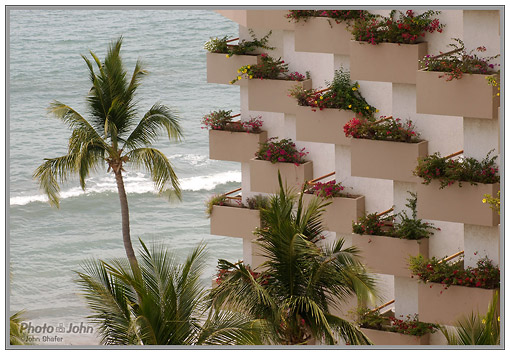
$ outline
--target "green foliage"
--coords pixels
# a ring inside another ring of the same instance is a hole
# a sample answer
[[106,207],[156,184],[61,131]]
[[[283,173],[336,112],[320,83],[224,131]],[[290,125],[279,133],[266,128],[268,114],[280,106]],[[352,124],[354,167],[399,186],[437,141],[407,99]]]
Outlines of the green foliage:
[[265,328],[267,338],[264,343],[285,345],[298,344],[305,344],[312,338],[321,339],[327,344],[335,344],[340,337],[352,344],[369,344],[368,340],[355,326],[344,320],[331,314],[331,307],[337,306],[353,294],[365,299],[374,294],[374,280],[368,275],[359,259],[359,251],[355,248],[344,248],[344,242],[341,238],[331,246],[321,246],[317,244],[324,230],[322,223],[322,215],[327,204],[315,199],[305,208],[302,200],[289,191],[284,189],[280,178],[280,192],[270,198],[269,208],[261,210],[261,217],[264,227],[256,230],[257,242],[266,261],[253,271],[241,262],[233,264],[225,260],[219,260],[219,268],[227,273],[222,281],[212,292],[213,302],[217,305],[227,304],[233,309],[242,309],[261,321]]
[[406,205],[411,211],[411,217],[409,217],[406,211],[402,211],[395,216],[391,215],[380,215],[373,213],[359,218],[358,222],[353,222],[353,233],[363,235],[375,235],[393,237],[410,240],[417,240],[430,237],[434,234],[434,230],[441,230],[428,222],[424,222],[417,218],[417,194],[412,192],[408,191],[411,197],[407,199],[408,203]]
[[272,50],[275,48],[268,46],[269,37],[272,33],[272,30],[266,35],[260,39],[257,39],[253,30],[249,28],[249,32],[252,38],[251,41],[244,40],[240,40],[237,45],[228,45],[229,37],[225,36],[221,38],[212,38],[204,44],[204,49],[212,53],[220,53],[227,54],[227,58],[233,55],[241,55],[252,54],[259,48],[267,50]]
[[10,345],[34,345],[30,339],[30,335],[26,330],[22,329],[22,316],[23,312],[19,311],[11,315],[9,319]]
[[232,116],[232,110],[216,110],[218,111],[213,111],[203,117],[201,122],[204,126],[206,128],[217,130],[225,130],[228,124],[232,122],[231,114]]
[[[495,67],[500,65],[491,63],[492,61],[500,56],[499,54],[494,56],[486,57],[479,57],[475,52],[485,52],[486,48],[483,46],[478,47],[474,50],[467,52],[464,46],[464,42],[458,38],[453,38],[454,43],[448,45],[455,52],[437,56],[427,55],[420,61],[421,68],[427,71],[444,72],[438,77],[444,77],[446,81],[450,81],[454,79],[461,79],[464,74],[496,74]],[[493,77],[488,83],[495,86],[499,85]]]
[[84,272],[77,272],[78,277],[77,281],[85,297],[88,306],[92,313],[89,317],[97,325],[102,345],[213,345],[260,344],[258,323],[247,316],[240,309],[235,312],[219,309],[211,309],[207,300],[208,292],[199,284],[205,265],[205,248],[202,244],[191,252],[182,265],[177,262],[177,257],[161,245],[153,245],[150,249],[140,240],[142,246],[139,257],[139,268],[134,268],[124,259],[116,259],[109,262],[98,260],[92,260],[83,265]]
[[296,72],[288,73],[288,65],[280,58],[276,59],[264,53],[259,56],[260,58],[259,63],[255,65],[245,65],[238,69],[238,76],[229,82],[231,85],[245,77],[247,79],[264,79],[283,80],[304,81],[308,76],[308,71],[306,76]]
[[306,22],[309,18],[314,17],[325,17],[334,19],[336,23],[349,22],[355,19],[360,19],[366,18],[372,16],[368,11],[364,10],[289,10],[289,13],[285,16],[291,21],[297,22],[302,21]]
[[499,267],[493,265],[491,260],[486,257],[479,259],[475,268],[471,267],[463,268],[463,258],[459,258],[453,262],[444,262],[434,257],[428,259],[420,255],[414,257],[410,257],[409,261],[410,269],[413,275],[417,276],[422,282],[431,282],[443,284],[446,288],[451,285],[457,285],[469,287],[476,287],[490,289],[499,288],[500,282],[500,272]]
[[208,218],[210,218],[212,213],[213,207],[213,206],[217,205],[218,206],[223,206],[227,204],[227,199],[225,195],[213,195],[206,203],[206,214]]
[[456,322],[456,328],[450,331],[444,327],[440,328],[448,343],[448,345],[500,345],[500,321],[498,305],[499,292],[496,291],[485,315],[471,313],[469,316],[464,316]]
[[296,86],[289,91],[290,95],[295,98],[300,106],[310,106],[314,112],[317,108],[320,110],[327,108],[335,108],[343,110],[352,110],[354,113],[367,118],[372,118],[374,114],[379,111],[376,108],[368,104],[366,100],[359,91],[360,85],[356,82],[351,82],[350,76],[350,72],[342,68],[335,71],[333,81],[326,83],[328,90],[321,92],[316,89],[305,90],[300,86]]
[[479,161],[474,158],[469,157],[457,160],[444,158],[437,152],[426,157],[422,157],[418,158],[418,164],[413,174],[424,179],[423,184],[428,185],[433,180],[438,180],[441,189],[457,182],[460,188],[463,182],[468,182],[475,186],[478,183],[488,184],[497,183],[501,180],[498,174],[499,170],[495,164],[496,156],[490,157],[492,149],[483,160]]
[[427,32],[432,33],[436,31],[440,33],[445,26],[439,23],[438,19],[433,17],[439,15],[440,11],[429,10],[417,16],[412,10],[407,10],[405,14],[402,11],[392,10],[389,17],[385,17],[377,15],[356,20],[352,26],[351,32],[356,41],[364,41],[374,45],[385,42],[392,43],[412,44],[420,42]]
[[250,198],[247,198],[246,201],[247,207],[250,209],[256,209],[258,210],[263,209],[267,209],[269,206],[269,198],[265,196],[261,195],[255,195]]
[[484,194],[484,199],[482,199],[482,202],[490,205],[490,208],[498,212],[498,216],[500,213],[500,191],[498,191],[497,196],[498,197],[493,197],[492,195],[488,194]]

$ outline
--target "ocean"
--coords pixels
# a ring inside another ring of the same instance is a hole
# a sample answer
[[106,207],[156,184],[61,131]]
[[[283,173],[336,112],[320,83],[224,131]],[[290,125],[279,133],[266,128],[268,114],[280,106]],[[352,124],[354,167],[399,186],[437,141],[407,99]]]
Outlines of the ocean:
[[[125,179],[130,211],[131,233],[135,249],[139,248],[138,237],[147,243],[163,242],[183,259],[201,241],[208,243],[207,271],[203,278],[204,287],[210,286],[218,258],[236,261],[242,258],[242,239],[209,235],[209,221],[205,214],[205,201],[213,194],[229,191],[240,186],[241,178],[240,163],[208,160],[208,132],[201,128],[201,117],[213,110],[224,109],[239,112],[239,87],[206,83],[206,52],[202,45],[211,37],[238,36],[238,25],[214,12],[207,10],[176,10],[104,9],[95,10],[81,9],[11,9],[9,19],[9,85],[8,89],[9,125],[9,182],[8,239],[10,271],[10,312],[24,310],[25,322],[33,326],[65,326],[86,324],[89,312],[75,280],[82,262],[90,258],[106,260],[125,256],[122,240],[120,207],[114,177],[104,169],[91,174],[84,192],[75,179],[62,186],[60,210],[50,206],[31,174],[45,159],[65,155],[70,132],[62,122],[48,115],[46,109],[52,100],[59,100],[87,116],[85,97],[90,87],[87,67],[80,54],[90,57],[89,49],[104,59],[108,45],[122,35],[123,39],[122,55],[127,72],[131,73],[137,59],[141,58],[150,73],[143,81],[138,93],[139,106],[141,115],[157,101],[169,106],[179,114],[185,137],[182,142],[176,143],[162,137],[155,146],[167,155],[174,166],[183,190],[182,202],[171,202],[157,195],[147,173],[126,168]],[[84,331],[76,334],[64,333],[63,340],[38,340],[42,344],[98,344],[94,335]]]

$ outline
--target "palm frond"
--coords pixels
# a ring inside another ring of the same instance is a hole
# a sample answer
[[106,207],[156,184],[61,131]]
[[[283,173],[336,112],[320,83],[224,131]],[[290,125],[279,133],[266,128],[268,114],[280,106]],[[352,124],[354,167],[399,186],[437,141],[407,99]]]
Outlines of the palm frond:
[[155,142],[163,130],[166,132],[170,140],[179,140],[183,136],[177,115],[166,106],[156,103],[150,109],[144,116],[130,135],[125,141],[123,149],[127,148],[132,149],[149,146]]
[[350,322],[345,320],[341,318],[330,314],[326,314],[325,316],[332,329],[340,335],[338,336],[351,345],[373,345],[369,338],[364,335],[359,329]]
[[162,194],[166,188],[169,182],[172,186],[173,191],[179,199],[181,195],[181,190],[177,176],[174,171],[172,165],[164,154],[155,148],[147,148],[140,148],[129,151],[126,155],[131,163],[138,168],[144,168],[149,172],[157,190]]

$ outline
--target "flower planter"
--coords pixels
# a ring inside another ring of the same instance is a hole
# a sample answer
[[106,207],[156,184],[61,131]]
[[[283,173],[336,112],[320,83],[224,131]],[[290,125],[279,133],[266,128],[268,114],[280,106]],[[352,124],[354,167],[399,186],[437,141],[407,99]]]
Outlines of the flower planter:
[[[207,69],[207,82],[212,83],[227,84],[238,75],[237,70],[241,67],[247,65],[257,65],[258,55],[237,55],[227,58],[226,54],[218,53],[206,53]],[[246,86],[246,81],[241,79],[234,84]]]
[[268,161],[260,160],[254,158],[250,160],[250,190],[256,192],[275,193],[279,192],[278,171],[280,171],[283,184],[287,184],[288,187],[294,187],[300,189],[305,182],[313,179],[313,165],[311,161],[306,162],[297,166],[293,163],[272,163]]
[[366,42],[350,41],[350,74],[352,80],[361,80],[411,84],[416,84],[416,72],[419,68],[419,62],[427,53],[427,43],[410,44],[382,43],[375,45],[370,44]]
[[265,79],[252,79],[248,81],[248,109],[255,111],[282,112],[284,113],[295,114],[298,106],[294,98],[289,97],[289,90],[293,88],[294,86],[299,85],[305,89],[312,89],[312,81],[309,79],[302,81],[281,80]]
[[216,12],[245,27],[250,28],[280,30],[294,30],[294,24],[290,22],[286,17],[288,10],[215,10]]
[[364,139],[352,139],[351,146],[351,175],[365,177],[394,180],[408,182],[418,182],[421,180],[412,174],[417,164],[418,157],[423,157],[427,155],[428,151],[428,142],[424,141],[417,143],[409,143]]
[[433,181],[428,185],[419,184],[417,189],[418,199],[417,204],[418,218],[453,222],[487,226],[497,226],[500,219],[498,213],[482,202],[484,194],[490,194],[495,197],[500,189],[500,184],[484,184],[472,185],[468,182],[462,182],[462,188],[456,184],[440,189],[438,181]]
[[254,152],[259,148],[259,143],[265,142],[267,139],[267,132],[263,131],[259,133],[235,132],[220,130],[209,130],[209,159],[243,162],[247,162],[254,156]]
[[408,260],[410,256],[416,256],[420,254],[428,258],[429,240],[425,238],[418,240],[409,240],[391,237],[372,235],[364,235],[352,234],[352,245],[360,249],[361,255],[364,264],[368,267],[370,271],[377,273],[406,277],[410,277],[409,265]]
[[350,41],[352,36],[344,23],[337,24],[334,19],[322,17],[313,17],[304,22],[300,22],[295,25],[295,51],[302,52],[309,52],[328,53],[344,55],[349,55]]
[[364,328],[360,328],[363,333],[371,340],[374,345],[426,345],[430,344],[430,334],[426,334],[422,336],[416,336],[387,331]]
[[253,237],[253,231],[258,227],[260,227],[260,211],[241,207],[223,206],[214,205],[213,208],[210,219],[210,234],[249,239]]
[[497,118],[500,101],[496,95],[498,91],[496,87],[489,85],[486,79],[486,75],[480,74],[463,74],[462,79],[454,79],[450,81],[438,77],[441,73],[422,70],[418,70],[416,76],[416,109],[418,113],[441,115],[459,116],[490,119]]
[[[446,289],[441,284],[433,283],[426,283],[428,284],[419,283],[418,288],[418,312],[420,321],[445,325],[454,325],[459,318],[463,316],[469,316],[472,312],[481,314],[485,314],[496,290],[492,289],[486,289],[453,285]],[[497,309],[499,315],[499,299]]]
[[342,129],[344,125],[357,114],[349,110],[341,110],[334,108],[326,108],[322,110],[317,109],[314,113],[311,107],[298,105],[296,109],[296,140],[325,143],[330,143],[340,145],[351,145],[351,139],[346,137]]
[[[326,230],[338,233],[349,234],[352,232],[352,222],[363,216],[365,211],[365,200],[364,196],[359,196],[354,198],[340,197],[334,197],[325,201],[331,202],[331,204],[326,207],[323,216],[323,220]],[[313,199],[318,197],[312,194],[303,194],[303,201],[305,205],[308,205]]]

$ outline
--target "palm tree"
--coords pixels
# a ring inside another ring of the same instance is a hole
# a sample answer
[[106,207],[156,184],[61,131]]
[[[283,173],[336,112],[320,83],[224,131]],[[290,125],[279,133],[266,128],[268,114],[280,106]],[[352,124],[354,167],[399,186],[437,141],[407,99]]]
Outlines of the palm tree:
[[209,307],[208,296],[209,292],[200,286],[200,279],[205,263],[204,245],[200,245],[191,252],[184,263],[180,266],[176,261],[176,257],[160,245],[153,245],[149,250],[141,240],[139,269],[135,272],[126,259],[117,259],[108,263],[103,261],[89,261],[84,266],[84,272],[78,272],[78,283],[83,291],[89,307],[93,312],[90,318],[97,324],[103,345],[203,345],[260,344],[258,322],[253,320],[239,312],[233,312],[226,310],[214,310]]
[[468,316],[464,316],[457,321],[456,328],[450,331],[444,327],[440,328],[448,343],[448,345],[500,345],[500,321],[497,308],[498,308],[498,292],[496,292],[485,316],[472,313]]
[[151,147],[158,137],[161,131],[165,131],[170,139],[180,140],[182,133],[177,118],[167,106],[156,103],[139,119],[135,97],[135,93],[143,76],[147,73],[138,59],[130,80],[123,65],[120,53],[122,36],[116,41],[111,43],[103,64],[91,50],[90,53],[97,67],[98,73],[94,71],[93,63],[82,55],[89,69],[89,75],[92,86],[87,97],[90,114],[87,119],[72,108],[58,101],[53,101],[47,110],[68,125],[72,132],[68,145],[68,154],[47,160],[35,170],[34,176],[39,182],[41,188],[48,196],[50,204],[59,207],[59,182],[63,183],[72,175],[78,175],[82,189],[86,186],[85,181],[90,171],[108,165],[108,171],[115,175],[121,207],[123,241],[127,256],[131,264],[137,264],[130,237],[129,214],[128,203],[123,180],[124,165],[129,163],[135,168],[146,168],[160,193],[167,191],[167,185],[171,184],[174,193],[180,198],[180,189],[178,179],[169,160],[161,151]]
[[242,263],[233,264],[225,260],[219,260],[220,274],[224,275],[223,281],[212,292],[212,298],[215,305],[222,305],[244,310],[264,323],[268,330],[270,343],[287,345],[294,344],[305,344],[315,338],[323,341],[328,344],[336,344],[339,337],[351,344],[370,344],[369,340],[352,323],[332,314],[331,309],[350,296],[356,295],[361,298],[367,299],[374,294],[375,282],[365,271],[358,258],[358,251],[354,248],[344,248],[344,240],[340,239],[331,246],[322,247],[317,244],[323,232],[322,219],[325,204],[316,199],[305,208],[301,197],[296,201],[296,197],[283,189],[280,177],[280,193],[271,197],[269,208],[261,210],[262,228],[256,230],[257,241],[266,260],[254,271]]
[[10,345],[33,345],[29,338],[29,335],[26,330],[23,329],[21,324],[22,320],[22,311],[19,311],[10,316]]

